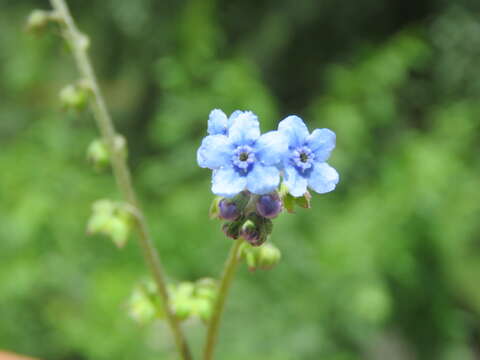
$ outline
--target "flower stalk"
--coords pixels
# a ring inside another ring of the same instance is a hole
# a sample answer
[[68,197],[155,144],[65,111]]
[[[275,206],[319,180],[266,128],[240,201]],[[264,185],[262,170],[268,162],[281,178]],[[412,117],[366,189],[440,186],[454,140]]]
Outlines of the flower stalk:
[[239,259],[239,250],[243,240],[241,239],[237,239],[232,246],[228,257],[225,263],[223,272],[221,278],[217,298],[214,307],[212,316],[208,324],[207,335],[203,355],[203,360],[212,360],[213,358],[215,346],[217,342],[220,322],[226,300],[235,272]]
[[117,134],[96,78],[91,61],[87,52],[89,44],[88,38],[78,30],[69,10],[65,0],[50,0],[53,9],[62,29],[62,33],[71,48],[77,66],[83,78],[90,88],[92,94],[89,98],[94,117],[99,128],[102,137],[109,151],[113,172],[118,186],[127,204],[135,208],[135,222],[139,241],[146,263],[153,275],[157,288],[158,293],[165,307],[166,319],[173,334],[176,346],[183,360],[191,360],[192,358],[187,342],[177,318],[171,308],[169,296],[167,289],[164,271],[158,254],[156,250],[143,213],[139,206],[131,178],[131,174],[124,154],[116,145]]

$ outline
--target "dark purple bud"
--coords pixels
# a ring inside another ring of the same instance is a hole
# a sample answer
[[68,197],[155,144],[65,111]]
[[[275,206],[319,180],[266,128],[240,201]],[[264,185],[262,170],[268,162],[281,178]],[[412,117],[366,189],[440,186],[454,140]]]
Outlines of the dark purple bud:
[[224,224],[223,223],[222,230],[226,236],[231,238],[233,239],[237,239],[239,236],[239,224],[234,222],[228,222]]
[[219,211],[219,217],[223,219],[232,221],[237,219],[240,215],[240,213],[236,204],[226,199],[222,199],[219,203],[218,205]]
[[258,246],[262,245],[265,241],[266,239],[266,235],[261,231],[260,227],[255,224],[252,220],[247,220],[242,226],[240,230],[240,235],[249,243],[253,246]]
[[271,219],[276,217],[282,210],[282,202],[279,197],[278,193],[274,192],[276,193],[264,195],[259,196],[256,204],[256,208],[259,215],[266,218]]

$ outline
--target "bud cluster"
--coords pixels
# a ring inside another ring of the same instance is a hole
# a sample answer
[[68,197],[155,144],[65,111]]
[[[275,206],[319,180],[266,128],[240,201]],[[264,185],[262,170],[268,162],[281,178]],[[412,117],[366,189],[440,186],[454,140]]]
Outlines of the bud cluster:
[[184,282],[174,285],[169,285],[168,289],[170,294],[172,308],[176,316],[181,320],[185,320],[192,317],[200,318],[202,321],[207,322],[210,318],[213,311],[214,304],[217,297],[217,284],[215,280],[208,278],[203,278],[194,283],[190,282]]
[[246,241],[241,246],[239,255],[240,259],[245,260],[250,270],[263,269],[269,269],[278,263],[281,257],[280,250],[273,245],[265,242],[272,232],[273,228],[273,224],[272,219],[276,218],[285,208],[289,212],[294,212],[295,205],[304,208],[310,208],[310,193],[307,191],[302,197],[293,197],[289,192],[285,185],[282,184],[279,190],[263,195],[257,195],[253,194],[248,191],[243,191],[232,198],[215,197],[210,208],[210,218],[217,218],[227,221],[222,225],[222,229],[226,236],[235,240],[241,238]]
[[134,320],[140,324],[145,324],[150,322],[156,318],[161,319],[165,317],[164,309],[161,300],[157,295],[155,283],[150,280],[148,281],[143,281],[134,288],[126,305],[130,315]]
[[126,204],[110,201],[112,200],[103,199],[95,202],[92,207],[92,214],[87,225],[87,234],[102,234],[110,237],[114,244],[120,248],[124,246],[127,240],[133,224],[133,216],[131,211],[127,208]]
[[260,246],[265,242],[272,231],[272,223],[271,219],[277,216],[282,210],[282,203],[277,193],[259,196],[254,195],[247,191],[243,191],[232,199],[224,198],[216,198],[212,204],[209,215],[213,218],[219,218],[226,221],[222,226],[223,232],[229,237],[233,239],[243,238],[253,246]]
[[[181,282],[177,284],[168,284],[167,290],[169,294],[171,307],[175,315],[180,320],[185,320],[189,318],[196,317],[206,322],[210,319],[215,301],[217,297],[217,284],[215,280],[208,278],[203,278],[195,282]],[[156,284],[151,280],[143,281],[135,287],[127,303],[127,306],[131,317],[139,323],[144,324],[152,321],[155,319],[163,319],[165,316],[165,309],[156,289]]]
[[239,258],[246,261],[249,270],[254,271],[258,269],[268,270],[278,264],[281,258],[281,253],[279,249],[274,245],[271,242],[267,243],[260,247],[253,246],[245,242],[241,244],[239,252]]

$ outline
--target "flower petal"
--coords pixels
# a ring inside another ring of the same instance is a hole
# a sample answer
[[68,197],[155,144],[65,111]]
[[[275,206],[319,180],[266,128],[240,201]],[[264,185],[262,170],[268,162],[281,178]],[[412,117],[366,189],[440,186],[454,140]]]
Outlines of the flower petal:
[[279,123],[278,130],[283,133],[288,137],[289,147],[298,147],[304,145],[306,139],[309,135],[308,129],[301,118],[295,115],[291,115],[286,118]]
[[288,138],[282,133],[278,131],[270,131],[270,132],[263,134],[258,140],[256,144],[256,155],[261,162],[266,165],[278,165],[287,154],[288,150]]
[[245,189],[247,183],[247,179],[244,175],[243,177],[230,166],[220,168],[214,171],[212,175],[212,191],[215,195],[229,198],[236,195]]
[[228,119],[228,127],[230,127],[236,118],[241,114],[245,112],[246,111],[237,110],[233,112]]
[[247,174],[247,189],[252,193],[260,195],[269,193],[275,190],[278,186],[280,182],[280,177],[279,170],[274,166],[266,166],[260,163],[256,163],[251,171]]
[[325,162],[315,163],[312,171],[310,175],[308,183],[309,187],[318,193],[326,193],[334,190],[339,181],[339,176],[336,170]]
[[260,128],[257,116],[253,113],[249,111],[240,114],[235,118],[229,130],[229,138],[231,142],[237,145],[247,145],[251,144],[255,141],[260,137]]
[[304,195],[307,190],[308,179],[303,176],[298,172],[296,168],[290,165],[285,165],[284,170],[285,177],[284,182],[288,189],[290,194],[295,197],[300,197]]
[[204,138],[200,147],[197,152],[197,161],[199,166],[203,168],[207,168],[214,169],[230,164],[231,160],[232,149],[229,142],[228,138],[224,135],[211,135]]
[[315,160],[321,162],[325,162],[329,157],[332,151],[335,147],[336,140],[336,136],[334,132],[328,129],[315,129],[312,133],[307,139],[307,146],[314,152],[315,156]]
[[211,135],[222,134],[226,134],[227,132],[227,122],[228,122],[226,114],[221,110],[219,109],[215,109],[210,112],[208,122],[208,134]]

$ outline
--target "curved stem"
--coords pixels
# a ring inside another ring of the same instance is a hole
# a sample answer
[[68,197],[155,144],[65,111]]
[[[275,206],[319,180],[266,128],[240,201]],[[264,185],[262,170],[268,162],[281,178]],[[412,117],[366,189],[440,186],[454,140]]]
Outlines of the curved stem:
[[220,283],[218,296],[215,304],[214,311],[208,325],[206,344],[204,348],[203,357],[204,360],[209,360],[213,359],[213,355],[218,336],[220,321],[228,292],[233,279],[237,263],[238,263],[238,251],[243,239],[237,239],[232,246],[228,257],[225,263]]
[[118,186],[126,202],[137,210],[136,221],[139,241],[146,262],[152,273],[158,289],[158,293],[164,304],[166,312],[166,319],[171,329],[179,352],[183,360],[191,360],[192,357],[184,335],[177,318],[171,308],[163,268],[158,253],[155,248],[144,216],[141,210],[133,187],[129,168],[121,150],[115,144],[116,133],[114,125],[99,87],[92,64],[87,52],[88,44],[88,38],[78,30],[68,8],[65,0],[49,0],[62,26],[62,32],[70,46],[80,73],[88,82],[92,92],[91,105],[98,127],[111,155],[112,168]]

